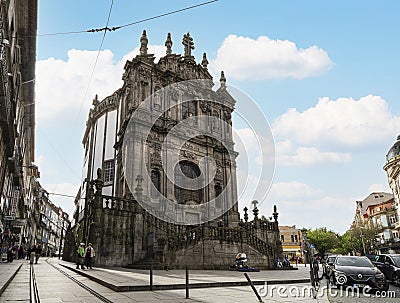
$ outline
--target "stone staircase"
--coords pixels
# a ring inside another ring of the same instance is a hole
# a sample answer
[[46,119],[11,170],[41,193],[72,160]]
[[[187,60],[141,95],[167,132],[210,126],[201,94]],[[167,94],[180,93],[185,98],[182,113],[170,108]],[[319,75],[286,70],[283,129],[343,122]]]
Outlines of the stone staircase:
[[257,231],[270,231],[274,228],[272,222],[267,222],[256,227],[250,222],[242,223],[237,227],[221,227],[205,225],[195,226],[197,227],[181,226],[163,221],[152,215],[147,213],[144,217],[145,222],[156,235],[155,239],[164,244],[159,248],[154,258],[145,258],[127,266],[127,267],[137,269],[149,269],[151,265],[155,269],[166,269],[166,265],[163,262],[165,254],[170,255],[177,251],[191,249],[202,241],[213,241],[213,243],[228,244],[235,244],[240,247],[240,244],[247,244],[264,256],[272,256],[273,252],[273,246],[257,236]]
[[[173,223],[169,220],[161,220],[162,216],[155,210],[151,213],[145,211],[141,212],[143,220],[143,227],[146,235],[152,235],[151,243],[154,243],[153,252],[147,252],[147,257],[125,266],[129,268],[142,269],[148,270],[151,266],[155,269],[164,269],[171,259],[170,257],[176,254],[182,257],[182,253],[203,249],[206,241],[210,249],[218,244],[224,246],[228,255],[240,251],[246,245],[253,250],[258,252],[259,256],[264,256],[270,259],[269,264],[279,255],[277,248],[279,233],[277,220],[271,221],[258,219],[256,212],[254,220],[248,221],[247,209],[245,209],[244,221],[239,222],[238,226],[232,227],[214,226],[206,224],[194,226],[181,225]],[[102,198],[106,209],[119,212],[125,209],[129,213],[135,210],[132,201],[103,195]],[[271,243],[270,235],[274,234],[274,239]],[[277,214],[275,208],[274,215]]]

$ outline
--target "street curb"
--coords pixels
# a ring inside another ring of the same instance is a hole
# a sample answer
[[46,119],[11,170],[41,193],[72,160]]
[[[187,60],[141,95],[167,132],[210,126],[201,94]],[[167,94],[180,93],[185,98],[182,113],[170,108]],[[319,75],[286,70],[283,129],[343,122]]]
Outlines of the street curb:
[[14,278],[22,266],[23,263],[21,263],[17,268],[15,272],[11,276],[5,284],[3,284],[3,285],[0,289],[0,297]]
[[[127,285],[121,286],[115,285],[98,278],[94,277],[87,273],[70,266],[63,264],[59,264],[62,266],[89,279],[106,287],[114,291],[118,292],[141,291],[150,291],[150,285]],[[237,281],[235,282],[216,282],[194,283],[188,285],[190,289],[208,288],[225,287],[230,287],[247,286],[250,284],[246,281]],[[262,281],[258,280],[252,281],[254,285],[265,285],[266,282],[268,285],[281,284],[286,284],[309,283],[311,279],[294,279],[292,280],[280,280]],[[185,289],[186,285],[184,284],[162,284],[160,285],[153,285],[152,290],[168,290]]]

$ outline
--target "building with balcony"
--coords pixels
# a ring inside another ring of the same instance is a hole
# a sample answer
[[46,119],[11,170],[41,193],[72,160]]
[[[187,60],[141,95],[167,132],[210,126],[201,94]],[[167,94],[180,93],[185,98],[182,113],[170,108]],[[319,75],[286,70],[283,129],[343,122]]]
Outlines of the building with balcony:
[[35,108],[34,89],[36,50],[37,12],[37,0],[3,0],[0,4],[0,60],[1,64],[0,73],[0,232],[5,236],[1,238],[1,247],[25,244],[30,241],[29,237],[30,229],[29,225],[32,221],[27,212],[33,213],[35,180],[38,176],[37,167],[33,165],[34,160],[35,130]]
[[63,211],[61,207],[57,206],[50,200],[48,192],[45,189],[41,188],[38,201],[39,215],[39,226],[36,227],[36,234],[35,241],[30,244],[40,245],[44,254],[51,256],[62,251],[65,237],[66,231],[70,223],[68,214]]
[[[381,192],[374,192],[361,201],[356,201],[356,212],[355,219],[353,223],[353,227],[362,229],[363,245],[366,252],[389,253],[393,253],[400,252],[400,248],[399,233],[396,225],[398,221],[398,216],[394,196],[393,194]],[[369,234],[372,230],[374,233],[374,239],[369,239]]]
[[[389,150],[386,156],[386,162],[383,168],[386,171],[388,179],[388,183],[392,191],[394,198],[394,207],[397,212],[396,217],[400,219],[400,134],[395,143]],[[400,220],[396,220],[395,227],[398,232],[400,231]]]

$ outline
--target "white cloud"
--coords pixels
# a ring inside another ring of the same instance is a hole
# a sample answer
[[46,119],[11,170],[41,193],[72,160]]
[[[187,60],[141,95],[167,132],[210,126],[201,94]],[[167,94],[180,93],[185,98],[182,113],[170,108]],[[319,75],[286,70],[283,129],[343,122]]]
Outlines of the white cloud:
[[277,205],[279,215],[278,220],[280,225],[295,225],[299,228],[305,227],[309,228],[326,227],[340,233],[344,233],[349,227],[354,218],[356,197],[347,196],[334,196],[328,195],[322,190],[315,188],[310,185],[297,181],[279,182],[273,184],[270,193],[267,198],[260,206],[260,215],[264,215],[269,218],[272,214],[273,205]]
[[270,192],[271,197],[276,198],[283,199],[304,198],[308,198],[308,199],[312,198],[321,197],[322,191],[318,189],[315,189],[309,185],[298,181],[293,181],[291,182],[281,182],[273,183]]
[[323,145],[327,146],[338,145],[349,147],[363,146],[387,140],[393,140],[393,134],[398,132],[400,125],[400,117],[393,116],[390,112],[386,101],[379,96],[368,95],[357,100],[350,98],[340,98],[336,100],[330,100],[328,97],[320,98],[316,106],[300,112],[293,108],[289,109],[287,112],[276,119],[273,124],[273,133],[281,140],[287,138],[303,145],[308,145],[310,144],[314,146]]
[[239,154],[236,160],[237,165],[238,185],[238,193],[239,199],[249,201],[256,199],[262,199],[268,192],[273,178],[275,167],[275,156],[274,143],[272,138],[264,138],[250,128],[233,129],[233,136],[235,144],[235,149]]
[[371,184],[368,188],[368,194],[375,192],[381,192],[392,193],[392,191],[389,186],[388,184]]
[[321,151],[315,147],[296,146],[289,140],[284,141],[280,141],[276,143],[276,160],[279,165],[290,166],[295,166],[312,165],[324,163],[328,162],[331,163],[343,163],[351,161],[351,153],[331,152],[327,152]]
[[67,61],[51,58],[37,62],[36,71],[36,95],[37,119],[39,123],[58,123],[68,111],[75,112],[75,116],[79,110],[86,114],[96,93],[101,97],[105,97],[113,93],[122,83],[120,79],[121,71],[119,66],[113,62],[113,54],[110,50],[105,50],[100,53],[96,67],[88,91],[84,100],[85,93],[88,86],[91,74],[97,54],[95,51],[69,50]]
[[334,65],[324,50],[315,46],[311,46],[305,49],[298,48],[295,43],[287,40],[273,40],[266,36],[261,36],[256,39],[240,36],[230,35],[224,39],[220,48],[218,49],[216,59],[211,61],[211,69],[215,71],[224,70],[227,76],[239,80],[260,80],[276,78],[285,78],[290,77],[300,79],[319,75],[328,70]]
[[[36,115],[39,125],[43,125],[48,127],[71,123],[71,117],[77,119],[79,114],[84,121],[87,117],[88,110],[92,105],[92,101],[96,93],[100,100],[110,95],[123,85],[121,78],[126,60],[132,60],[139,52],[139,48],[136,48],[124,56],[119,62],[114,61],[114,54],[109,50],[104,50],[99,53],[98,61],[95,68],[91,81],[90,82],[91,75],[98,53],[97,51],[78,50],[74,49],[68,51],[68,58],[66,61],[59,59],[51,58],[44,60],[38,60],[36,67]],[[165,47],[157,45],[148,45],[148,53],[154,53],[158,58],[165,53]]]
[[[279,182],[273,183],[268,196],[258,206],[261,215],[268,217],[272,216],[273,209],[273,205],[277,205],[279,215],[278,220],[280,225],[295,225],[299,228],[305,227],[307,228],[326,227],[340,233],[344,233],[349,227],[353,219],[355,211],[355,204],[356,198],[349,196],[332,196],[317,188],[299,181],[291,181],[287,182]],[[247,195],[240,198],[239,203],[239,209],[242,215],[244,206],[252,210],[251,200],[258,198]],[[253,219],[252,211],[249,211],[249,220]],[[249,185],[252,186],[253,178],[251,175]]]

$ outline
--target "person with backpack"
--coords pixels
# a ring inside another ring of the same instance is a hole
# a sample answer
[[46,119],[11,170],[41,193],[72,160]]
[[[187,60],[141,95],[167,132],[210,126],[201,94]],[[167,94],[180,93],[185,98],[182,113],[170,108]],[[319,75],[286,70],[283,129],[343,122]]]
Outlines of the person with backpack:
[[84,246],[85,245],[84,243],[80,243],[80,244],[76,252],[77,252],[76,265],[76,269],[79,269],[79,266],[81,266],[81,269],[85,269],[84,266],[85,249]]
[[92,243],[89,243],[85,250],[85,257],[87,269],[88,268],[92,269],[92,263],[93,259],[95,256],[95,252],[93,246],[92,248]]

